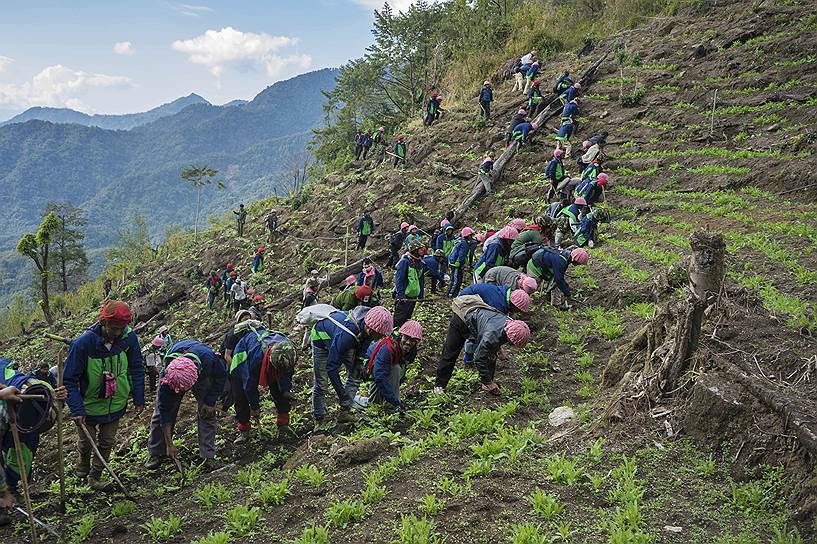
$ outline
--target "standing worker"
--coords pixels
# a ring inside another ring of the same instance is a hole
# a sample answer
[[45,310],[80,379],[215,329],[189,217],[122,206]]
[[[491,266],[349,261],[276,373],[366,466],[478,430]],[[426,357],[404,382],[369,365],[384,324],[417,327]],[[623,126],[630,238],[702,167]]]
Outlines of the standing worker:
[[243,237],[244,233],[244,226],[246,221],[247,215],[247,211],[246,211],[243,203],[240,203],[238,211],[232,211],[236,215],[237,227],[237,232],[239,237]]
[[357,221],[356,230],[358,237],[357,249],[361,250],[366,248],[367,241],[369,236],[373,233],[375,226],[374,222],[368,210],[364,210],[362,217]]
[[78,448],[80,457],[75,469],[78,478],[90,477],[90,485],[94,490],[104,491],[111,488],[111,483],[102,480],[103,464],[98,458],[91,458],[92,446],[82,427],[88,431],[106,462],[116,443],[116,435],[120,420],[126,410],[129,396],[133,399],[134,412],[138,415],[144,410],[144,365],[137,336],[128,326],[132,318],[131,312],[126,302],[111,300],[103,305],[97,322],[71,343],[64,367],[64,383],[68,393],[68,406],[72,417],[78,427]]
[[485,121],[489,121],[491,112],[491,103],[493,100],[493,93],[491,87],[491,83],[489,80],[485,80],[481,89],[479,99],[481,113]]
[[467,264],[468,258],[471,251],[471,243],[474,233],[472,228],[465,226],[460,232],[460,238],[456,241],[448,258],[448,262],[451,269],[450,279],[450,283],[448,291],[448,297],[452,298],[457,296],[463,283],[464,274],[464,270]]
[[266,219],[266,223],[269,233],[269,242],[273,243],[277,235],[278,227],[278,222],[277,209],[273,208],[270,212]]
[[426,268],[422,260],[421,250],[422,246],[421,241],[415,240],[409,243],[408,250],[396,265],[395,278],[395,285],[396,295],[394,315],[395,326],[399,327],[412,318],[417,301],[424,298],[424,279]]
[[393,150],[395,155],[394,162],[394,167],[397,167],[399,165],[405,166],[407,163],[407,145],[405,141],[405,137],[401,134],[396,137]]
[[408,234],[409,224],[405,222],[402,222],[398,231],[390,235],[389,240],[389,257],[385,267],[389,268],[395,265],[399,259],[399,253],[405,242],[406,237]]
[[251,268],[252,272],[255,273],[264,272],[264,257],[265,247],[259,247],[256,252],[254,256]]

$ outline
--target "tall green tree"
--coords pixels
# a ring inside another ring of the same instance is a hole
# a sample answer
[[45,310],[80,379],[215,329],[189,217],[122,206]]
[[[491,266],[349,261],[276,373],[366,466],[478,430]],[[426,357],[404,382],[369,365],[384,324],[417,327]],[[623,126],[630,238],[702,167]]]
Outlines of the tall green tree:
[[59,228],[52,237],[51,262],[51,278],[57,280],[63,293],[77,287],[87,279],[89,261],[84,248],[85,230],[88,221],[86,211],[67,202],[49,202],[46,207],[46,213],[53,213],[59,221]]
[[223,189],[224,185],[223,181],[218,179],[213,179],[218,175],[218,171],[205,165],[203,166],[191,166],[182,170],[180,175],[183,180],[189,183],[196,191],[196,204],[194,234],[194,239],[197,238],[200,207],[200,195],[203,188],[215,183],[218,189]]
[[34,263],[40,277],[39,284],[42,298],[41,307],[46,320],[49,324],[53,324],[53,318],[50,308],[48,285],[49,281],[49,250],[54,236],[60,228],[59,220],[54,213],[47,213],[44,218],[36,233],[25,234],[20,240],[16,248],[19,253],[31,259]]

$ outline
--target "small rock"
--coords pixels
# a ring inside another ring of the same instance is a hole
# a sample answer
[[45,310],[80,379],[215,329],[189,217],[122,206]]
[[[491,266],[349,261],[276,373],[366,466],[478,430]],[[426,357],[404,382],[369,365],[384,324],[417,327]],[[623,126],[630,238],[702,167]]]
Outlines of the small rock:
[[563,406],[555,409],[549,414],[548,419],[549,424],[554,427],[558,427],[575,419],[576,415],[574,410],[569,407]]
[[678,526],[665,525],[663,528],[665,531],[675,533],[681,533],[683,529],[682,527]]
[[364,463],[369,461],[388,449],[390,443],[387,437],[377,437],[375,438],[367,438],[361,439],[347,445],[341,446],[330,453],[331,457],[339,464],[347,465]]
[[606,118],[609,114],[609,111],[605,110],[599,114],[599,118],[602,119]]
[[766,128],[767,133],[768,132],[772,132],[776,131],[780,129],[780,124],[776,123]]

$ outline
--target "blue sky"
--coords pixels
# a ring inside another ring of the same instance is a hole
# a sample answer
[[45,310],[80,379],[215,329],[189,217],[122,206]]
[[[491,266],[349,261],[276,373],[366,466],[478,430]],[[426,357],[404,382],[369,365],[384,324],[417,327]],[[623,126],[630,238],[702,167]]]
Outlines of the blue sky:
[[[250,99],[271,83],[319,68],[339,66],[351,58],[362,55],[371,38],[372,9],[382,7],[382,0],[216,0],[180,2],[167,0],[52,0],[0,0],[0,121],[33,105],[69,107],[90,113],[122,113],[146,110],[194,91],[217,105],[237,98]],[[412,0],[396,0],[390,3],[400,9]]]

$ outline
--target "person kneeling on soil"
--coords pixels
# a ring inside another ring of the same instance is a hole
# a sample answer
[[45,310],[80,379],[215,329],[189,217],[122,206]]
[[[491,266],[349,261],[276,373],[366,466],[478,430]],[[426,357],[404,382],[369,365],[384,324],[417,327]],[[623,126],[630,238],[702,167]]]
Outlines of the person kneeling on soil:
[[[33,463],[39,444],[41,435],[49,430],[56,423],[58,407],[55,400],[63,401],[67,399],[67,391],[65,387],[54,387],[48,382],[13,369],[11,361],[0,356],[0,442],[4,463],[0,463],[0,526],[10,523],[11,519],[2,513],[2,509],[14,506],[16,502],[14,495],[21,477],[17,463],[17,455],[11,430],[11,411],[14,410],[27,477],[31,478]],[[20,398],[19,394],[43,395],[44,400]]]
[[[236,346],[229,372],[236,412],[236,427],[241,433],[236,443],[248,440],[251,429],[251,418],[260,424],[260,399],[259,386],[268,388],[277,411],[276,423],[280,432],[291,432],[289,428],[291,404],[293,398],[291,393],[292,379],[297,359],[296,346],[285,334],[265,329],[260,322],[253,320],[238,323],[235,328],[236,334],[245,334]],[[250,332],[242,332],[243,328]]]
[[536,252],[527,265],[527,274],[546,284],[546,292],[551,294],[551,304],[558,305],[557,294],[554,287],[558,288],[564,295],[563,309],[571,308],[571,290],[565,279],[566,270],[570,264],[583,265],[589,261],[589,253],[586,249],[576,248],[571,251],[548,248],[543,248]]
[[406,411],[404,404],[400,399],[400,385],[405,375],[406,367],[415,360],[419,343],[422,337],[422,327],[417,321],[409,320],[400,327],[398,331],[371,345],[367,352],[368,360],[366,374],[372,378],[373,382],[369,397],[355,396],[355,406],[365,407],[371,404],[382,404],[388,410],[402,414]]
[[450,381],[457,360],[467,340],[472,339],[475,344],[473,359],[479,374],[482,390],[495,395],[500,395],[500,388],[494,381],[497,354],[506,341],[517,347],[523,347],[530,338],[530,329],[524,321],[513,319],[484,303],[479,296],[458,296],[452,303],[453,310],[445,342],[437,368],[434,393],[441,395]]
[[151,420],[148,441],[148,450],[150,457],[144,466],[149,469],[159,468],[165,456],[177,461],[178,452],[173,442],[173,431],[184,396],[187,391],[192,391],[198,403],[197,420],[198,443],[200,456],[207,464],[212,465],[216,452],[216,437],[218,426],[216,415],[216,403],[223,393],[227,379],[227,371],[219,358],[210,347],[193,338],[175,343],[165,357],[169,362],[163,370]]
[[[312,410],[316,425],[322,424],[326,416],[326,396],[330,382],[338,397],[340,412],[337,419],[339,423],[353,422],[356,418],[350,413],[363,371],[359,362],[365,355],[370,343],[392,333],[394,326],[393,317],[387,309],[381,306],[371,308],[359,307],[349,313],[337,311],[314,323],[311,333],[313,372]],[[340,379],[340,366],[346,368],[346,380],[345,385]]]
[[576,197],[574,203],[564,208],[560,211],[556,221],[557,225],[555,236],[555,246],[559,247],[563,240],[567,240],[572,239],[579,227],[581,222],[579,217],[587,203],[582,197]]

